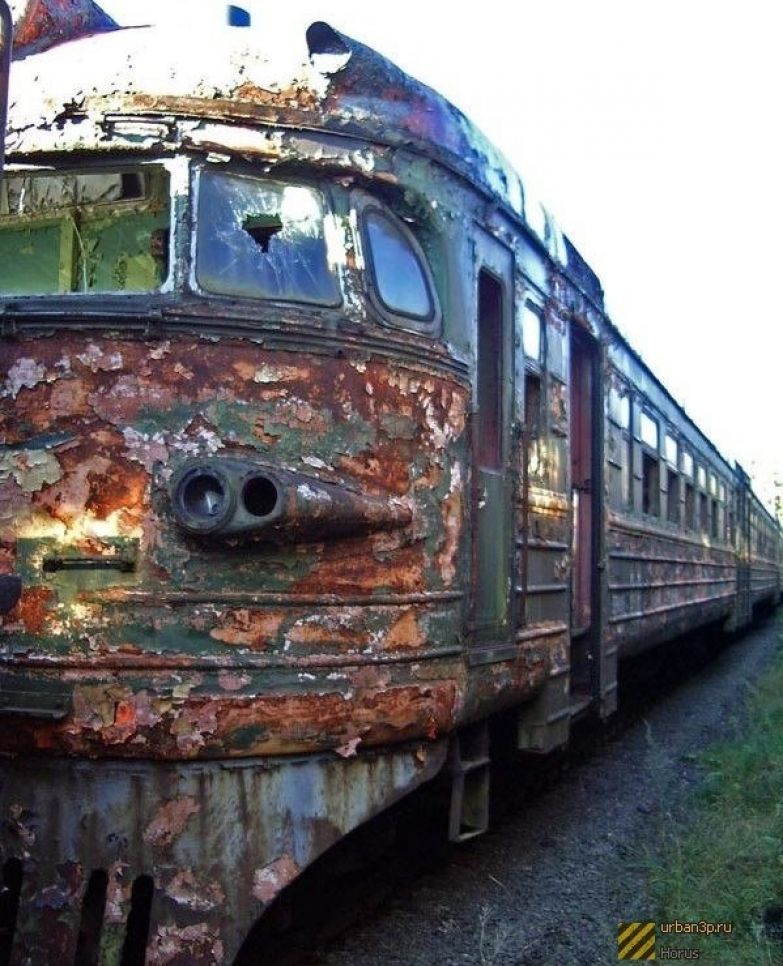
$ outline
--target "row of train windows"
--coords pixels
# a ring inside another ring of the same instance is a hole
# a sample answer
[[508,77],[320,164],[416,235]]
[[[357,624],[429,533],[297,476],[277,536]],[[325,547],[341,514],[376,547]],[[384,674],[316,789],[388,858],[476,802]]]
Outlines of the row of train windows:
[[[729,541],[733,539],[733,514],[727,507],[727,485],[714,471],[703,464],[696,463],[692,454],[680,446],[679,442],[671,433],[664,431],[662,443],[659,422],[648,412],[641,408],[638,414],[638,435],[635,441],[641,443],[641,509],[644,514],[658,518],[691,531],[700,530],[713,538]],[[620,394],[613,386],[608,393],[608,412],[611,420],[627,434],[629,448],[635,435],[631,431],[631,403],[629,394]],[[633,465],[635,445],[627,455],[628,465]]]
[[[8,174],[0,185],[0,293],[7,295],[38,295],[80,293],[149,292],[161,287],[170,272],[170,177],[164,168],[151,164],[143,169],[118,171]],[[339,267],[347,262],[346,243],[325,193],[313,186],[275,181],[207,168],[197,174],[195,277],[201,290],[227,296],[338,306],[342,300],[338,283]],[[370,298],[386,322],[423,331],[432,331],[437,323],[437,305],[431,275],[423,252],[406,225],[370,197],[356,191],[359,229],[352,243],[364,250]]]
[[776,554],[777,541],[773,531],[768,528],[763,526],[760,518],[754,515],[751,525],[751,529],[755,536],[751,541],[752,546],[760,556],[774,558]]
[[[683,478],[676,470],[666,465],[666,489],[662,494],[660,473],[661,463],[659,459],[646,451],[642,451],[642,512],[653,517],[663,517],[667,522],[677,525],[681,524],[688,530],[700,529],[715,539],[730,539],[731,514],[726,515],[726,507],[718,499],[696,489],[693,482]],[[662,507],[662,496],[666,498]]]

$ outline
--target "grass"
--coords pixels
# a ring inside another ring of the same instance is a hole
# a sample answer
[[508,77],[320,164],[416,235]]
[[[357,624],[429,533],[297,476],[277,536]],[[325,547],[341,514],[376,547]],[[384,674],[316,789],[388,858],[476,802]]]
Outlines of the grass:
[[660,852],[647,864],[652,893],[657,905],[658,922],[732,922],[731,936],[658,934],[658,945],[700,949],[700,961],[746,966],[765,964],[783,964],[783,939],[768,939],[763,926],[765,910],[783,906],[783,652],[779,653],[759,684],[750,689],[742,721],[733,738],[712,747],[698,757],[707,775],[695,796],[693,820],[685,827],[670,823],[662,827]]

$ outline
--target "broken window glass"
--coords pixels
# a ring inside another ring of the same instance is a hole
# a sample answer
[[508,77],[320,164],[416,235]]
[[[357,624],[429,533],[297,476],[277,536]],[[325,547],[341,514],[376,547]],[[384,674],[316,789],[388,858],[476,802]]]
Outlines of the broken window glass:
[[207,291],[239,297],[259,298],[332,305],[339,304],[339,291],[336,278],[328,262],[324,228],[324,206],[320,194],[310,187],[266,181],[250,177],[205,170],[201,175],[199,185],[196,273],[199,285]]
[[168,175],[162,168],[148,168],[143,171],[81,173],[9,174],[0,182],[0,293],[7,295],[39,295],[69,293],[141,292],[154,290],[168,277],[170,217]]
[[375,207],[365,211],[364,222],[376,292],[383,306],[391,312],[424,321],[432,318],[434,311],[433,300],[424,270],[412,243],[400,227]]

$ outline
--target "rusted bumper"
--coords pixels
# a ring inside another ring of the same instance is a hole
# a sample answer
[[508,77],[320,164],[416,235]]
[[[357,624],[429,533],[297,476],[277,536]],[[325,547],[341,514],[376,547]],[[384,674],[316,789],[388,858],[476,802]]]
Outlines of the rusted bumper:
[[435,775],[445,760],[446,742],[406,746],[381,754],[365,753],[346,760],[334,755],[190,764],[17,758],[0,762],[0,844],[3,862],[21,863],[22,883],[12,962],[73,962],[81,923],[100,902],[86,896],[91,874],[105,872],[105,907],[95,941],[105,965],[120,962],[133,903],[136,923],[145,918],[143,890],[133,886],[140,881],[153,885],[146,946],[147,966],[172,962],[230,963],[249,929],[284,887],[337,839]]

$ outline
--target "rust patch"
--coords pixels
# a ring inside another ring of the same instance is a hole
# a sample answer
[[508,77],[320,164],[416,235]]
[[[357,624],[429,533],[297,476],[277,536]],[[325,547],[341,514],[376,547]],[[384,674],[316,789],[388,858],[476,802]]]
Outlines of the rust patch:
[[74,378],[62,378],[52,386],[49,398],[49,409],[54,419],[71,419],[85,416],[89,413],[88,398],[88,391],[83,382]]
[[52,591],[45,587],[40,586],[24,587],[20,600],[10,615],[11,620],[18,619],[28,634],[41,634],[51,614],[49,605],[53,597]]
[[286,614],[282,611],[255,611],[245,608],[240,608],[226,614],[223,625],[210,629],[210,637],[227,645],[246,647],[252,650],[262,650],[274,642]]
[[384,640],[385,648],[390,651],[420,648],[426,644],[426,636],[419,626],[415,610],[411,608],[395,621],[386,635]]
[[301,110],[310,111],[318,109],[320,104],[320,99],[314,91],[304,84],[273,91],[260,87],[249,82],[245,82],[232,91],[232,99],[253,104],[275,104]]
[[424,579],[424,549],[420,544],[400,549],[391,559],[380,559],[363,555],[346,557],[341,555],[332,559],[325,559],[319,567],[293,585],[292,592],[297,593],[371,592],[383,589],[401,593],[422,591],[426,589]]
[[166,894],[178,904],[198,912],[204,912],[221,905],[225,900],[225,892],[218,882],[208,882],[201,879],[190,869],[185,869],[177,872],[165,887]]
[[331,613],[324,615],[316,615],[298,620],[287,630],[285,637],[287,642],[305,645],[319,646],[328,645],[341,648],[348,647],[358,648],[367,644],[369,637],[368,631],[357,620],[361,615],[354,610],[346,610],[345,612]]
[[178,750],[184,753],[192,753],[206,744],[207,736],[215,735],[218,729],[217,713],[219,703],[215,700],[186,705],[179,715],[175,717],[169,730],[175,737]]
[[288,884],[299,874],[300,868],[290,855],[284,855],[263,868],[254,870],[252,893],[256,899],[265,904],[270,903],[279,893]]
[[161,806],[155,817],[145,830],[143,838],[149,844],[157,846],[168,846],[183,832],[191,816],[199,812],[200,806],[193,798],[184,797],[168,801]]
[[350,473],[358,480],[381,492],[391,492],[402,497],[408,493],[411,483],[411,468],[413,453],[410,444],[403,446],[399,439],[392,442],[379,443],[371,453],[360,454],[355,457],[342,456],[337,462],[338,467]]
[[88,493],[85,503],[85,509],[93,514],[98,519],[105,519],[116,510],[124,510],[127,506],[136,507],[143,504],[147,482],[142,469],[127,465],[122,468],[113,466],[102,473],[91,472],[87,474]]
[[219,939],[217,927],[204,922],[181,927],[173,925],[160,925],[147,947],[145,962],[150,966],[181,966],[198,963],[202,966],[218,966],[224,962],[224,951],[223,942]]
[[218,674],[218,682],[219,686],[222,690],[232,692],[241,690],[251,683],[251,679],[247,674],[235,673],[225,671]]

